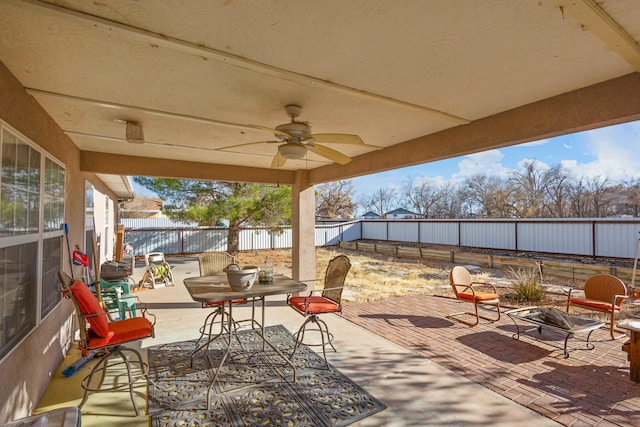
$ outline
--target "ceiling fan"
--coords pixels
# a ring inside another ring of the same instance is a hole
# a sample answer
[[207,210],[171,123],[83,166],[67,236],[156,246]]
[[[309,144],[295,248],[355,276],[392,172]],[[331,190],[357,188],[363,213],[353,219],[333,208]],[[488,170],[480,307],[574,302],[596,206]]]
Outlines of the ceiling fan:
[[260,141],[225,147],[221,150],[243,146],[266,143],[276,143],[280,144],[271,164],[271,167],[279,167],[284,165],[287,159],[303,159],[309,150],[310,151],[325,158],[342,165],[349,163],[352,158],[338,151],[318,143],[354,144],[357,145],[365,145],[362,139],[358,135],[344,134],[312,134],[310,126],[308,122],[295,120],[302,113],[302,106],[290,104],[284,107],[286,113],[291,118],[290,122],[276,126],[275,129],[261,128],[261,129],[273,132],[278,140],[274,141]]

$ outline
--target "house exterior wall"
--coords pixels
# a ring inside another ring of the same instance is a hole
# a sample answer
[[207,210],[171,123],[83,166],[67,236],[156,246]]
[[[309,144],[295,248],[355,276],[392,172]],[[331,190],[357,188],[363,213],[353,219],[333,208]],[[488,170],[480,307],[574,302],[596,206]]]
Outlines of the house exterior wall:
[[[73,306],[68,300],[62,300],[43,318],[29,334],[0,361],[0,374],[3,386],[0,390],[0,423],[29,415],[35,407],[74,340],[76,327],[73,317]],[[0,61],[0,119],[64,165],[65,171],[65,221],[69,226],[69,237],[72,242],[84,242],[84,203],[85,179],[91,182],[96,188],[115,200],[115,196],[94,174],[85,174],[80,171],[80,157],[79,150],[31,96],[27,94],[22,86]],[[67,250],[64,253],[63,267],[70,274]]]

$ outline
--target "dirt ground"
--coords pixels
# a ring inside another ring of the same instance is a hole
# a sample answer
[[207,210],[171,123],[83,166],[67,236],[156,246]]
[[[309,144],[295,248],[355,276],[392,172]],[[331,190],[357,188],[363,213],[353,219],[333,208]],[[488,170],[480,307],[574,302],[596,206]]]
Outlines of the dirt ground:
[[[454,264],[420,259],[401,258],[376,253],[356,251],[333,247],[316,249],[316,288],[321,288],[326,267],[330,259],[339,254],[346,254],[350,259],[352,267],[347,277],[343,297],[345,304],[354,304],[416,294],[426,294],[453,298],[453,293],[449,284],[449,271]],[[483,268],[479,271],[473,273],[474,280],[492,283],[496,286],[498,292],[501,296],[501,304],[506,308],[533,305],[525,301],[516,301],[512,298],[513,292],[510,272],[496,269]],[[291,250],[261,250],[256,252],[241,252],[238,257],[239,263],[257,265],[261,258],[273,259],[275,272],[291,276]],[[555,307],[564,310],[567,298],[564,290],[571,286],[580,286],[569,279],[553,277],[543,277],[542,282],[548,290],[542,300],[534,305]],[[625,307],[621,317],[640,316],[640,307]]]

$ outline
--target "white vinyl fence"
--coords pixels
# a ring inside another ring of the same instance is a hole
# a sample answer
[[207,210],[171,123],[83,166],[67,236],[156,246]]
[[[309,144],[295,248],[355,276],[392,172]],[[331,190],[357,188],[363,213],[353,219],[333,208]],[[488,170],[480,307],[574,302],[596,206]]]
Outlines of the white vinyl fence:
[[[363,220],[327,225],[316,225],[315,234],[316,246],[330,246],[342,241],[351,241],[363,239],[383,240],[421,244],[435,244],[503,250],[530,251],[599,257],[634,258],[640,230],[640,219],[546,219],[440,220]],[[207,251],[227,250],[227,228],[216,227],[210,228],[129,228],[123,219],[125,227],[125,242],[132,244],[136,255],[157,251],[169,254],[189,254]],[[280,249],[291,247],[292,237],[290,228],[285,227],[278,234],[262,228],[246,228],[240,232],[240,250]]]

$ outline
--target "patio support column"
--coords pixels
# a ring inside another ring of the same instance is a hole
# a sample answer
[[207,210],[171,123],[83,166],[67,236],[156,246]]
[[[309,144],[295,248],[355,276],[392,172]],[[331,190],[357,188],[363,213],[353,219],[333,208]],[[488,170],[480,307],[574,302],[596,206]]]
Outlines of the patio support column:
[[314,289],[315,271],[315,190],[313,186],[308,184],[308,172],[305,170],[298,170],[295,174],[295,181],[292,188],[292,273],[293,279],[305,282],[309,280],[309,290]]

